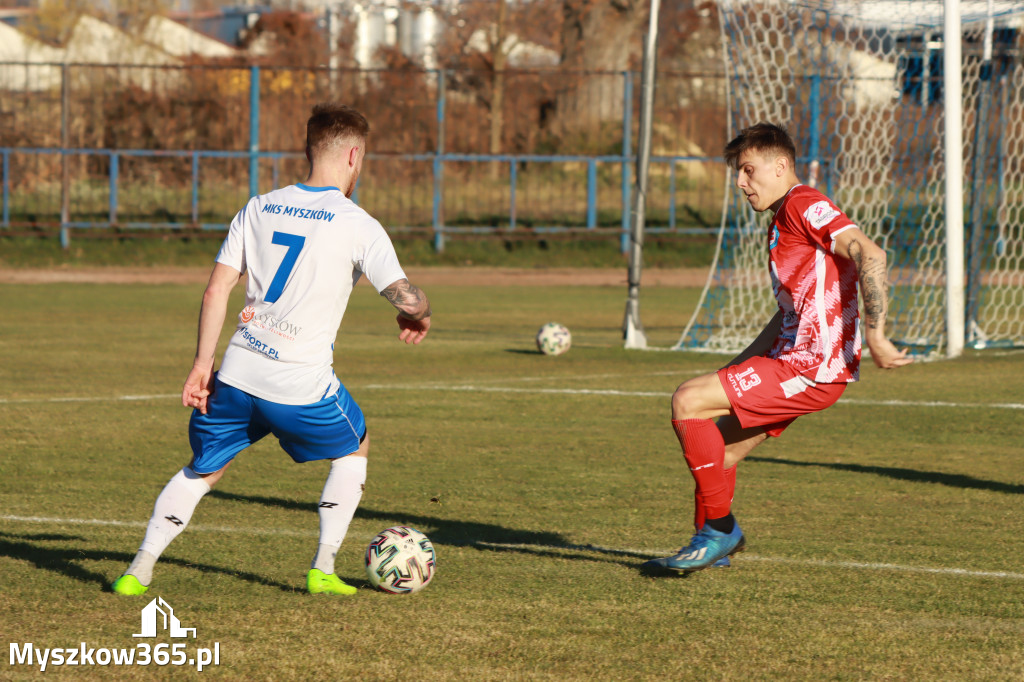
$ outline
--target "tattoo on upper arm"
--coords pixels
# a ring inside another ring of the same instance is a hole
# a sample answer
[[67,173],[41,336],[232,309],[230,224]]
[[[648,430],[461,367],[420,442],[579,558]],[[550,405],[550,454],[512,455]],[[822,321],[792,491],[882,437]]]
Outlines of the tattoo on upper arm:
[[860,243],[856,239],[850,242],[848,250],[857,270],[861,287],[861,296],[864,304],[865,316],[865,321],[869,329],[884,328],[887,313],[886,268],[884,256],[880,258],[865,257]]
[[412,284],[406,279],[401,279],[387,287],[381,292],[381,296],[385,297],[402,315],[410,319],[417,320],[429,317],[431,313],[425,293],[418,287]]
[[848,247],[848,251],[850,258],[854,263],[859,273],[861,269],[862,257],[862,248],[858,241],[855,239],[850,242]]

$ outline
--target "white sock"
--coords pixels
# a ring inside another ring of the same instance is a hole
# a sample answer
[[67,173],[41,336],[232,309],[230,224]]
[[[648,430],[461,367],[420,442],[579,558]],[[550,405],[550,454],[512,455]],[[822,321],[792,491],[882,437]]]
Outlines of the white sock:
[[318,550],[310,567],[328,574],[334,573],[335,557],[343,541],[361,498],[365,485],[367,474],[367,458],[350,455],[333,461],[324,487],[319,506],[320,534]]
[[197,505],[204,495],[211,489],[204,479],[188,467],[184,467],[167,484],[155,502],[154,509],[143,541],[135,558],[126,573],[132,574],[144,585],[148,585],[151,580],[153,567],[158,558],[174,538],[182,532],[189,522]]
[[128,574],[135,576],[139,580],[141,584],[148,586],[151,582],[153,569],[158,558],[147,551],[140,549],[131,564],[125,572],[126,576]]

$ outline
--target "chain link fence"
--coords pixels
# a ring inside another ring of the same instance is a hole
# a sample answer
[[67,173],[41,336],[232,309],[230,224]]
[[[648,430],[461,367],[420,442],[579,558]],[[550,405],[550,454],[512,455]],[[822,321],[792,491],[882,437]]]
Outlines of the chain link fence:
[[[367,160],[355,199],[396,234],[429,235],[440,248],[447,237],[465,234],[622,236],[628,228],[639,111],[639,75],[632,72],[568,72],[560,70],[506,70],[496,80],[494,72],[463,70],[357,70],[256,67],[0,63],[0,156],[2,160],[2,226],[7,232],[60,229],[66,240],[69,228],[222,230],[249,196],[304,179],[307,169],[304,154],[305,122],[315,102],[340,100],[364,112],[372,127]],[[718,156],[726,138],[725,82],[721,74],[659,73],[657,78],[651,183],[646,220],[652,232],[685,233],[712,231],[719,224],[724,170]]]

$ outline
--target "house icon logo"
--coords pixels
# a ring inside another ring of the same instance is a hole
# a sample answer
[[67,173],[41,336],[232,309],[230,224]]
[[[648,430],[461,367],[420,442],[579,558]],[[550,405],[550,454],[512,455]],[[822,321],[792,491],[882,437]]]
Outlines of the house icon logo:
[[[157,597],[141,610],[141,626],[142,632],[138,634],[133,634],[133,637],[157,637],[158,621],[162,624],[162,629],[168,632],[169,636],[177,638],[188,637],[190,632],[192,638],[196,638],[196,628],[182,628],[178,618],[174,616],[173,609],[162,597]],[[158,616],[162,616],[162,621]]]

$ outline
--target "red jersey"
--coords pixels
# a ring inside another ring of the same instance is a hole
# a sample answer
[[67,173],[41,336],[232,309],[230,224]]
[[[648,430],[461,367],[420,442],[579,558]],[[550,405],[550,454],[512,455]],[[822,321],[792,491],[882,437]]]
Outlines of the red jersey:
[[788,192],[770,225],[768,234],[769,264],[774,295],[783,314],[781,333],[766,355],[788,363],[804,376],[818,383],[844,383],[858,380],[861,349],[858,295],[858,275],[853,261],[834,254],[835,239],[840,233],[856,225],[824,195],[806,185],[797,185]]

